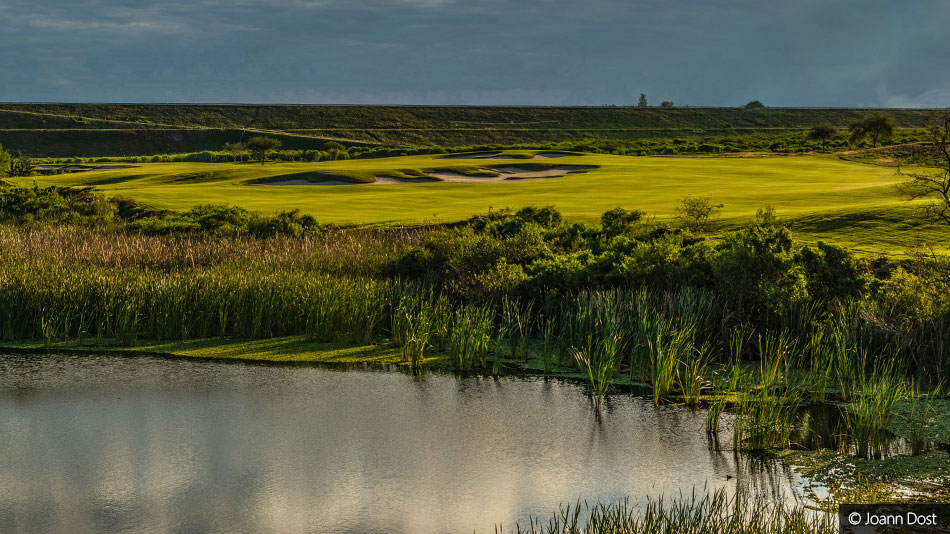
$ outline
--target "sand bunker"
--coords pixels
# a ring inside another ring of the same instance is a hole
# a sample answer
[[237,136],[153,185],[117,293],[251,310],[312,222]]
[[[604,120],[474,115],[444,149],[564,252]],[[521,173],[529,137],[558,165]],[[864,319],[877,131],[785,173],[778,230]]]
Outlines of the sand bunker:
[[467,183],[478,183],[535,180],[561,177],[573,173],[582,172],[597,167],[581,165],[561,165],[539,170],[527,170],[516,167],[505,167],[478,169],[486,174],[497,174],[493,176],[472,176],[449,170],[427,173],[426,177],[412,178],[402,178],[386,176],[376,176],[374,182],[350,182],[338,180],[329,180],[314,182],[301,178],[279,181],[259,183],[251,185],[277,185],[281,186],[314,185],[394,185],[441,182]]
[[481,169],[489,173],[499,173],[496,177],[485,177],[470,176],[450,171],[432,173],[428,175],[447,182],[456,182],[475,183],[532,180],[555,178],[590,169],[595,167],[589,166],[572,166],[564,165],[541,170],[527,170],[515,167],[503,167],[491,169]]
[[392,177],[382,176],[377,176],[376,181],[369,185],[403,184],[422,183],[427,183],[438,182],[439,180],[435,178],[429,177],[412,178],[412,179]]
[[135,166],[129,165],[100,165],[94,166],[72,165],[37,165],[32,169],[39,174],[50,174],[58,172],[64,172],[68,173],[77,172],[84,172],[100,170],[121,169],[132,168]]
[[359,184],[337,180],[328,180],[320,182],[312,182],[302,178],[295,179],[251,184],[252,185],[280,186],[297,185],[359,185]]
[[338,180],[329,180],[313,182],[302,178],[271,182],[252,184],[253,185],[305,185],[309,186],[330,185],[384,185],[439,182],[438,179],[429,177],[408,179],[404,178],[381,176],[376,176],[374,182],[350,182]]
[[443,156],[439,159],[473,159],[490,158],[494,158],[502,154],[499,152],[484,152],[482,153],[466,153],[460,154]]
[[545,159],[566,157],[573,156],[577,156],[577,154],[564,153],[558,152],[543,152],[534,155],[531,159]]

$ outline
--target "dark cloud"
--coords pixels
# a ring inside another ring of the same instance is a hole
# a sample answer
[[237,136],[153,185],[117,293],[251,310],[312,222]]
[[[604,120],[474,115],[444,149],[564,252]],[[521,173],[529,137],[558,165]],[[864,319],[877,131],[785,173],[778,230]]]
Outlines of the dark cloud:
[[0,6],[0,101],[144,101],[600,105],[632,103],[642,90],[654,101],[668,99],[692,105],[737,105],[756,98],[774,106],[950,106],[950,73],[944,68],[950,12],[944,0],[893,1],[875,0],[801,0],[794,2],[751,0],[590,0],[583,2],[560,0],[213,0],[179,1],[91,0],[86,2],[6,0]]

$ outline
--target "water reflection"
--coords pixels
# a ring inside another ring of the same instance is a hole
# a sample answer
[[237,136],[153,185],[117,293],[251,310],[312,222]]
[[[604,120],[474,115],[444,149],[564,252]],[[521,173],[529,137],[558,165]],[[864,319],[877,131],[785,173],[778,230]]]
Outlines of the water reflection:
[[599,420],[581,386],[552,380],[473,378],[371,371],[337,371],[314,367],[292,367],[86,356],[0,357],[0,532],[182,531],[493,532],[497,522],[510,526],[532,514],[548,515],[560,505],[580,499],[610,501],[629,495],[633,503],[654,495],[745,484],[776,498],[792,498],[793,475],[772,459],[710,449],[705,439],[705,414],[668,406],[654,407],[651,400],[623,395],[612,396]]

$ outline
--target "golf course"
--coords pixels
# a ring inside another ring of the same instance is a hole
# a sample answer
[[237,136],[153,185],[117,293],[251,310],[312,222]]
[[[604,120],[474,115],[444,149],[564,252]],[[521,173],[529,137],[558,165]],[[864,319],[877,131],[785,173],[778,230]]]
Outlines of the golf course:
[[430,155],[317,162],[163,163],[101,164],[102,169],[82,172],[20,178],[14,182],[22,186],[92,186],[110,196],[129,198],[158,209],[187,210],[200,204],[227,204],[264,212],[293,209],[314,215],[320,222],[340,225],[450,223],[493,209],[545,205],[556,206],[566,218],[589,223],[614,207],[640,210],[660,221],[673,221],[678,201],[687,195],[707,197],[724,207],[711,228],[723,229],[740,225],[765,206],[774,206],[779,216],[805,241],[821,240],[871,252],[903,253],[912,246],[946,248],[950,231],[922,220],[896,187],[903,179],[893,167],[852,162],[835,155],[732,157],[643,157],[513,150],[471,155]]
[[[551,407],[572,398],[564,420],[569,431],[595,421],[598,428],[677,427],[675,441],[657,435],[651,454],[660,463],[703,466],[694,481],[687,469],[677,489],[737,475],[779,497],[745,499],[746,486],[715,485],[662,522],[673,523],[706,506],[721,514],[741,504],[744,520],[729,532],[758,532],[768,523],[781,531],[834,532],[832,514],[839,502],[948,501],[950,341],[950,227],[932,216],[940,194],[910,195],[906,184],[915,176],[942,180],[946,145],[926,141],[921,112],[868,113],[861,124],[884,124],[887,135],[839,125],[861,112],[826,110],[676,110],[520,110],[511,117],[579,122],[606,137],[578,137],[563,127],[551,138],[529,125],[504,127],[519,143],[436,146],[440,123],[504,117],[504,110],[380,109],[375,120],[360,123],[358,109],[303,110],[297,124],[286,114],[280,130],[243,129],[248,122],[275,120],[288,110],[174,106],[90,108],[81,121],[54,107],[0,112],[0,118],[33,127],[20,146],[37,146],[34,159],[12,144],[0,151],[0,345],[18,387],[46,388],[61,373],[83,381],[111,377],[110,391],[127,383],[184,398],[201,419],[206,381],[250,384],[303,379],[280,397],[281,413],[307,412],[331,391],[339,406],[300,428],[351,425],[335,417],[366,399],[356,419],[374,436],[382,420],[410,419],[389,429],[381,447],[413,440],[418,416],[427,432],[481,420],[490,428],[516,404],[532,422],[559,413]],[[615,498],[596,488],[613,473],[637,473],[616,459],[652,442],[639,430],[636,437],[617,437],[600,466],[567,485],[588,484],[601,501]],[[604,133],[625,117],[668,128],[649,138],[614,138]],[[523,457],[502,456],[513,465],[554,463],[566,446],[550,436],[550,449],[523,448]],[[454,525],[436,511],[445,491],[414,482],[426,515]],[[748,133],[721,122],[728,135],[682,134],[711,120],[753,122]],[[589,515],[615,513],[611,533],[637,519],[614,505]],[[540,435],[558,425],[518,422],[507,432]],[[572,489],[531,496],[549,511]],[[478,457],[484,451],[477,439],[449,437],[450,444],[472,443],[460,457]],[[391,121],[410,126],[390,129],[389,144],[365,139]],[[764,453],[778,477],[742,465]],[[416,395],[428,384],[469,395]],[[613,482],[618,492],[645,492],[625,478]],[[186,373],[156,387],[150,373]],[[441,471],[452,474],[461,460],[443,457]],[[476,398],[482,403],[464,418],[454,415]],[[499,387],[518,401],[485,396]],[[323,117],[336,131],[310,131]],[[388,474],[381,479],[414,480],[414,473]],[[497,511],[497,517],[529,517],[520,511]],[[472,472],[509,473],[478,464]],[[723,450],[732,450],[733,463],[721,463]],[[458,524],[476,524],[477,511]],[[244,421],[241,410],[223,417]]]

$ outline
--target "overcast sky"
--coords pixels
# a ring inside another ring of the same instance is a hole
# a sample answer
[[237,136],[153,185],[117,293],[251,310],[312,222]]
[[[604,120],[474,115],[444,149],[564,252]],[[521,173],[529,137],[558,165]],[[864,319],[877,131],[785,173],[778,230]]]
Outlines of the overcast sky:
[[570,105],[632,104],[643,91],[654,105],[663,99],[696,106],[737,106],[755,98],[773,106],[950,107],[950,2],[944,0],[193,0],[1,0],[0,13],[0,101],[181,102]]

